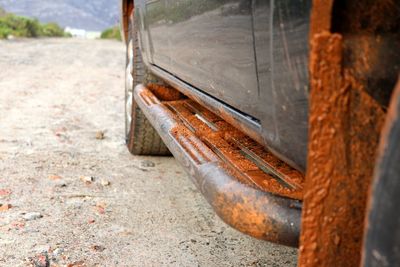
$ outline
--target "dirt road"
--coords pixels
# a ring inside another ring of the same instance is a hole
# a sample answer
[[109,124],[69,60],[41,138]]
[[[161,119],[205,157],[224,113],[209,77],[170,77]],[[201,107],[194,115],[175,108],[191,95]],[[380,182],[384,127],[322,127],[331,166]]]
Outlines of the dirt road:
[[[278,246],[245,236],[226,226],[213,212],[182,170],[172,158],[136,157],[129,154],[124,145],[123,126],[123,79],[124,49],[121,43],[110,41],[94,41],[67,39],[45,39],[41,40],[24,40],[0,41],[0,266],[50,266],[88,266],[295,266],[297,250]],[[105,131],[104,139],[95,139],[99,131]]]

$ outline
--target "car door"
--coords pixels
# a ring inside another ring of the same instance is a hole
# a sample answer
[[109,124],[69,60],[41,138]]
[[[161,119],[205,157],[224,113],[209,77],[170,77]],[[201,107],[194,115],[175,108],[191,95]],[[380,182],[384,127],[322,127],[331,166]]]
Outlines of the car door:
[[[145,0],[145,16],[139,16],[145,20],[145,21],[141,23],[145,28],[142,34],[145,38],[147,43],[142,45],[142,51],[144,51],[147,56],[150,63],[154,64],[164,69],[169,69],[170,63],[170,47],[168,37],[167,4],[167,0]],[[145,51],[145,49],[149,49],[151,51]]]
[[310,16],[312,0],[253,0],[254,10],[253,14],[255,43],[260,91],[260,102],[262,106],[262,113],[260,117],[265,143],[281,158],[301,171],[305,171],[307,154],[308,126],[308,106],[309,84],[308,69]]
[[167,70],[174,75],[204,92],[237,109],[254,117],[259,115],[257,102],[259,94],[255,58],[252,22],[252,0],[167,0],[167,12],[166,17],[168,25],[167,29],[168,41],[170,45],[170,65]]

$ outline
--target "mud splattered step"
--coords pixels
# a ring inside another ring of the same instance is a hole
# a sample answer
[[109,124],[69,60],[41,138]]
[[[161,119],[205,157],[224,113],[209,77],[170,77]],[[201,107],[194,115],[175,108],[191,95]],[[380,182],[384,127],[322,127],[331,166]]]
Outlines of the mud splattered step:
[[[297,199],[301,199],[304,179],[303,175],[280,160],[250,138],[236,129],[220,118],[188,98],[176,101],[164,101],[163,103],[179,118],[183,125],[193,133],[211,149],[224,163],[226,168],[231,170],[240,181],[263,191]],[[179,126],[172,130],[172,134],[178,139],[180,139],[179,135],[185,134]]]
[[211,112],[189,99],[180,97],[172,92],[164,91],[158,86],[149,86],[149,89],[139,84],[134,91],[135,100],[138,104],[178,161],[185,167],[196,185],[217,213],[224,221],[238,230],[258,238],[267,240],[291,246],[297,246],[300,228],[301,203],[304,178],[302,174],[274,156],[260,145]]

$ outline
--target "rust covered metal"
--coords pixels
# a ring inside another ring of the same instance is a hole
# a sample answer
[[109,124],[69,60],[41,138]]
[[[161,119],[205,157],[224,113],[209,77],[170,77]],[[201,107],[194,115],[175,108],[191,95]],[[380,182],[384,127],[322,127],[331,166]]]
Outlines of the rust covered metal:
[[385,116],[386,104],[396,82],[400,56],[398,49],[398,32],[394,31],[398,25],[398,16],[393,16],[393,9],[399,11],[398,4],[391,0],[373,1],[331,1],[313,0],[313,6],[310,39],[310,81],[309,150],[303,206],[299,266],[356,266],[360,264],[366,205],[374,167],[379,139]]
[[180,91],[180,92],[208,109],[242,132],[249,136],[254,140],[261,144],[264,142],[261,133],[261,127],[259,123],[255,121],[249,120],[247,116],[232,108],[223,104],[218,100],[198,90],[195,90],[184,82],[176,77],[172,75],[168,75],[168,73],[154,65],[149,65],[150,69],[153,74],[159,77],[162,77],[162,79],[173,87]]
[[120,24],[121,31],[121,35],[125,43],[126,42],[128,41],[129,21],[129,16],[134,13],[133,12],[134,8],[133,1],[129,0],[121,0],[120,3],[120,10],[121,26]]
[[147,88],[153,93],[155,97],[164,101],[171,101],[178,100],[184,98],[184,96],[178,91],[170,87],[165,86],[157,84],[146,84]]
[[146,87],[139,85],[134,90],[135,100],[176,158],[187,170],[198,188],[219,216],[228,224],[242,232],[261,239],[290,246],[297,246],[300,228],[302,190],[304,179],[300,173],[287,165],[262,148],[258,143],[237,130],[218,116],[189,99],[172,100],[168,101],[158,98]]
[[[291,198],[301,200],[302,198],[302,185],[304,181],[303,175],[278,159],[256,142],[239,131],[217,116],[191,100],[186,99],[181,101],[165,102],[165,105],[176,114],[183,123],[187,129],[189,129],[203,142],[234,172],[236,177],[244,183],[264,191]],[[181,130],[178,135],[185,134]]]

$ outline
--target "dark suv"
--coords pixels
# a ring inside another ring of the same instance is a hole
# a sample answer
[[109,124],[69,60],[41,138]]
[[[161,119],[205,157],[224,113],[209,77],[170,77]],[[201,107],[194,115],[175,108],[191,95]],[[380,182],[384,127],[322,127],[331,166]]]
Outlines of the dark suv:
[[[126,138],[129,150],[136,155],[173,155],[182,163],[197,186],[220,217],[231,226],[255,237],[290,246],[300,246],[299,266],[357,266],[362,261],[365,266],[388,266],[399,262],[400,214],[393,210],[400,201],[397,196],[400,191],[400,174],[398,101],[400,88],[395,89],[399,72],[400,52],[400,3],[391,0],[365,1],[325,0],[122,0],[122,28],[127,47],[125,104],[126,108]],[[389,229],[383,224],[397,227]]]

